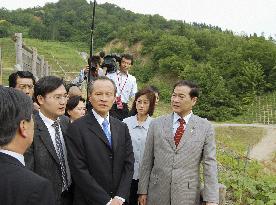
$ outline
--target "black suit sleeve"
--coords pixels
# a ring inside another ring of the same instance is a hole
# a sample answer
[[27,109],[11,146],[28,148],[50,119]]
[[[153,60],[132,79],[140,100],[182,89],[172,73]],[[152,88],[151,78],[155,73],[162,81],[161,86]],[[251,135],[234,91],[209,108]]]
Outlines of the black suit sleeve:
[[33,188],[33,192],[30,195],[28,199],[28,205],[55,205],[54,193],[53,192],[52,187],[49,181],[45,179],[43,179],[39,182],[41,183],[36,183],[36,185],[31,188]]
[[85,146],[83,145],[82,138],[80,131],[80,126],[73,123],[69,127],[67,131],[67,145],[69,160],[69,164],[72,176],[75,182],[75,184],[81,191],[86,198],[87,201],[92,202],[99,205],[106,204],[111,200],[110,196],[106,192],[97,182],[94,178],[89,172],[87,164],[87,160],[85,152]]
[[126,200],[128,200],[130,190],[131,182],[133,177],[134,169],[134,156],[131,138],[127,125],[125,123],[125,141],[126,153],[124,161],[124,167],[123,172],[121,176],[121,180],[116,195],[117,196],[124,198]]

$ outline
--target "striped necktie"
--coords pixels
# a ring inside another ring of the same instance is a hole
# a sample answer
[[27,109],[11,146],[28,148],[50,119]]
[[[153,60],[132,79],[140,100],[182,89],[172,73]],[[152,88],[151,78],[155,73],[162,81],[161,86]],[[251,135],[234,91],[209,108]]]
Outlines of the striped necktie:
[[179,126],[176,131],[174,138],[175,143],[176,147],[177,147],[183,135],[185,130],[184,126],[185,124],[185,120],[183,118],[179,118],[178,120],[179,122]]
[[51,125],[54,127],[55,131],[55,138],[56,146],[57,150],[56,150],[58,158],[59,158],[60,165],[62,177],[63,187],[65,191],[68,187],[68,181],[66,169],[65,163],[64,152],[60,136],[59,126],[59,122],[57,121],[56,121]]

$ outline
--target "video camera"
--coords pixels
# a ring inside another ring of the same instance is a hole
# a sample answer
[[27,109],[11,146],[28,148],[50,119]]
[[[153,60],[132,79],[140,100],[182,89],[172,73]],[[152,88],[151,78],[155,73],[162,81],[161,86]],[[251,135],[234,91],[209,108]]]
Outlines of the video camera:
[[106,67],[107,68],[106,71],[108,73],[112,73],[116,72],[118,68],[118,64],[121,60],[121,56],[119,54],[113,53],[115,54],[109,54],[104,57],[104,60],[101,66],[102,68]]

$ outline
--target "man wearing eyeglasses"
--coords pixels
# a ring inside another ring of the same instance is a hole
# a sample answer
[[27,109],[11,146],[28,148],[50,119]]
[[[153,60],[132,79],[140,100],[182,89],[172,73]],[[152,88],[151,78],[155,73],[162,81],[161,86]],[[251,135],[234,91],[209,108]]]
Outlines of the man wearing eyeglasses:
[[39,175],[50,180],[52,184],[55,195],[55,200],[57,205],[72,205],[72,189],[71,183],[72,183],[70,171],[68,164],[67,153],[64,136],[65,136],[65,132],[69,123],[69,119],[64,116],[66,104],[67,104],[68,96],[62,79],[54,76],[47,76],[40,79],[36,84],[34,90],[34,97],[40,108],[39,112],[34,115],[35,127],[33,143],[25,155],[26,165],[32,170]]

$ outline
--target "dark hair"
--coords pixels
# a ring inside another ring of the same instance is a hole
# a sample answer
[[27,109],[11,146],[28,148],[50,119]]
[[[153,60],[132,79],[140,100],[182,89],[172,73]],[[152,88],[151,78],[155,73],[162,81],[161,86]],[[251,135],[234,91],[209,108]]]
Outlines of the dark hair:
[[34,91],[34,96],[37,103],[39,104],[37,100],[37,96],[41,95],[41,96],[45,97],[47,94],[52,92],[58,88],[62,85],[64,85],[64,83],[63,79],[60,78],[55,76],[45,76],[38,80],[39,81],[35,84]]
[[66,84],[65,87],[67,92],[69,92],[70,88],[74,86],[78,86],[77,85],[73,83],[68,83],[70,84]]
[[122,54],[121,57],[121,59],[119,63],[121,66],[121,60],[124,58],[128,60],[131,60],[131,65],[133,65],[133,56],[130,54]]
[[151,117],[152,116],[154,112],[155,106],[156,97],[154,93],[151,89],[147,88],[145,88],[140,90],[135,94],[135,98],[133,102],[131,111],[129,112],[133,115],[136,115],[137,114],[136,103],[137,100],[140,96],[145,95],[146,95],[146,96],[150,102],[148,113]]
[[89,56],[88,61],[88,65],[90,65],[91,60],[92,62],[92,66],[96,67],[96,65],[100,65],[100,56],[93,56],[90,58]]
[[159,95],[160,95],[160,91],[159,90],[156,86],[151,85],[147,87],[153,91],[153,92],[158,94]]
[[191,98],[195,97],[199,97],[199,89],[198,85],[191,81],[185,80],[181,80],[179,81],[174,85],[173,90],[173,92],[175,88],[179,86],[186,86],[190,88],[191,88],[191,90],[189,94]]
[[19,71],[12,73],[9,77],[9,87],[15,88],[16,86],[16,82],[18,77],[21,78],[28,78],[32,79],[33,83],[34,86],[36,80],[35,79],[34,75],[29,71]]
[[105,57],[105,52],[104,51],[100,51],[99,55],[102,59],[103,58]]
[[88,89],[90,94],[92,93],[94,87],[94,83],[97,81],[101,80],[102,81],[107,80],[105,81],[110,81],[112,84],[114,88],[114,95],[116,96],[117,89],[114,81],[105,76],[100,76],[94,79],[94,80],[89,83]]
[[22,92],[12,88],[8,88],[6,87],[0,86],[0,146],[3,146],[9,144],[15,136],[17,130],[19,126],[21,121],[24,120],[30,121],[32,117],[33,109],[33,104],[31,98]]
[[80,96],[74,96],[70,98],[69,99],[67,102],[66,108],[65,111],[65,115],[69,117],[70,117],[70,114],[69,116],[68,111],[70,111],[74,109],[79,103],[81,100],[84,104],[85,103],[85,99]]

